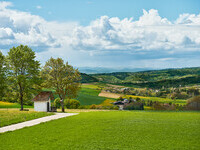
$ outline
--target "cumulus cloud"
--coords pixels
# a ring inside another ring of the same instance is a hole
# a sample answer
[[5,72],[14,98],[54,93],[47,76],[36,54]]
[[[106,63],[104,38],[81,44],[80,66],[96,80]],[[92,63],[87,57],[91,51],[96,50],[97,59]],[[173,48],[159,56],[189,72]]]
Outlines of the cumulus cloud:
[[27,12],[25,12],[9,9],[8,6],[12,6],[12,3],[8,2],[0,2],[0,21],[1,19],[0,26],[0,40],[1,38],[0,45],[2,47],[6,47],[22,44],[26,44],[33,47],[39,47],[43,48],[43,50],[49,47],[59,47],[61,44],[57,38],[52,33],[53,31],[48,30],[48,26],[52,26],[55,24],[56,27],[56,23],[50,22],[48,22],[39,16],[33,15]]
[[178,51],[200,51],[200,14],[197,15],[193,14],[181,14],[174,23],[160,16],[157,10],[153,9],[149,10],[150,11],[143,10],[143,15],[137,20],[130,18],[119,19],[118,17],[112,17],[104,16],[92,21],[88,26],[82,26],[74,22],[50,22],[37,15],[33,15],[27,12],[19,11],[9,8],[13,4],[9,2],[0,2],[0,47],[8,47],[21,44],[26,44],[32,47],[37,47],[38,52],[54,48],[61,47],[61,48],[68,47],[75,51],[82,51],[90,53],[92,55],[96,53],[103,53],[115,51],[119,51],[127,53],[144,53],[150,51],[165,51],[169,53],[175,53]]
[[160,17],[157,10],[152,9],[148,11],[143,10],[143,14],[138,21],[134,21],[133,18],[126,18],[121,20],[117,17],[113,18],[109,18],[108,16],[102,16],[101,18],[94,21],[88,26],[84,27],[80,26],[74,32],[73,38],[74,40],[72,44],[76,48],[88,50],[119,50],[136,52],[138,51],[159,50],[157,49],[164,50],[174,51],[179,50],[200,50],[200,28],[199,23],[200,19],[199,15],[193,15],[183,14],[177,19],[175,23],[171,22],[165,18]]

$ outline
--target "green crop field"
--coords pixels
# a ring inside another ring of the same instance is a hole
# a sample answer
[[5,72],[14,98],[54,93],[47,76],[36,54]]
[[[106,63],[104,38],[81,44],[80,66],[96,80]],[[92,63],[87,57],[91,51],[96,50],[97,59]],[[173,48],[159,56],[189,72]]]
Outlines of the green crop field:
[[151,101],[158,101],[162,103],[169,103],[170,102],[174,104],[179,104],[184,105],[188,102],[186,100],[182,100],[180,99],[174,100],[167,98],[153,97],[148,97],[140,96],[126,95],[125,98],[130,98],[128,97],[137,98],[137,97],[140,98],[142,100],[146,101],[150,100]]
[[96,104],[100,104],[105,100],[107,99],[104,97],[100,97],[98,96],[101,91],[101,90],[89,88],[84,88],[82,87],[79,93],[77,98],[76,99],[80,101],[81,105],[89,105]]
[[[76,99],[80,101],[81,105],[88,105],[97,104],[97,105],[102,103],[103,101],[107,99],[108,98],[102,97],[100,97],[98,96],[101,91],[99,88],[99,86],[90,84],[86,85],[88,84],[83,84],[81,87],[81,88]],[[57,98],[58,96],[59,95],[55,94],[55,90],[49,89],[42,89],[45,91],[52,91],[54,93],[54,97]]]
[[165,150],[178,149],[198,150],[200,146],[199,138],[200,140],[200,112],[171,112],[137,111],[109,111],[107,112],[93,112],[81,113],[77,116],[73,116],[52,121],[34,126],[11,132],[0,134],[0,141],[1,149],[6,150],[19,149],[34,149],[38,150],[49,149],[63,149],[94,150],[98,149],[123,150],[137,149],[141,150],[152,149],[161,149]]
[[[21,105],[17,103],[13,103],[0,101],[0,109],[3,108],[21,108]],[[33,108],[33,106],[24,105],[24,108]]]
[[41,112],[27,111],[22,111],[9,109],[7,110],[0,110],[0,127],[5,126],[12,124],[13,124],[26,121],[42,117],[54,114],[52,113]]

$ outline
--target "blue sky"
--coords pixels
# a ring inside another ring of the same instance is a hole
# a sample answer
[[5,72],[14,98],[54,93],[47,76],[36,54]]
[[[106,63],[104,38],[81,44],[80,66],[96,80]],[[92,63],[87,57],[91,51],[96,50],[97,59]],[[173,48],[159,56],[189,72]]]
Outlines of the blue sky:
[[191,67],[200,66],[200,0],[168,0],[164,1],[154,0],[142,0],[138,1],[130,0],[49,0],[11,0],[9,1],[0,1],[0,50],[6,55],[7,51],[13,46],[24,44],[28,45],[36,52],[37,58],[43,64],[51,57],[61,57],[76,67],[108,67],[112,68],[116,67],[125,68],[164,68]]
[[[199,14],[200,8],[200,1],[198,0],[140,0],[84,0],[28,0],[9,0],[14,3],[14,8],[23,11],[28,11],[34,14],[41,16],[47,20],[68,21],[77,21],[84,25],[86,25],[91,21],[102,16],[106,15],[110,17],[118,17],[121,19],[128,17],[128,18],[133,17],[137,20],[142,14],[142,9],[148,10],[151,9],[155,9],[159,11],[160,16],[165,17],[172,21],[176,19],[181,13]],[[41,9],[37,9],[37,6],[41,6]]]

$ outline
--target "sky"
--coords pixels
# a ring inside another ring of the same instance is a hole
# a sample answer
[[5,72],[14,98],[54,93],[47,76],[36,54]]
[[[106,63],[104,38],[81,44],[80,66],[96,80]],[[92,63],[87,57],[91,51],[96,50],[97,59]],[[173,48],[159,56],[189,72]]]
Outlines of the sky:
[[36,53],[37,58],[43,66],[47,60],[51,57],[55,58],[60,57],[67,61],[72,65],[79,68],[84,67],[126,68],[153,68],[157,69],[166,68],[196,67],[200,66],[200,1],[198,0],[144,0],[55,0],[11,0],[9,1],[0,1],[0,49],[5,56],[11,47],[22,44],[27,45],[33,49]]

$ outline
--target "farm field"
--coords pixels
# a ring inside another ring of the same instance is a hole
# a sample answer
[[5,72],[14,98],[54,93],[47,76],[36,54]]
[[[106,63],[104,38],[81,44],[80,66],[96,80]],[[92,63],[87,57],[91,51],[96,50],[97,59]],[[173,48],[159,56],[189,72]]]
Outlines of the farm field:
[[[82,83],[81,88],[78,94],[77,98],[74,98],[79,101],[80,101],[80,104],[83,105],[101,104],[103,101],[107,99],[106,97],[102,97],[98,96],[101,91],[99,86],[98,85],[90,84],[83,84]],[[45,91],[52,91],[54,93],[54,97],[57,98],[58,96],[59,95],[55,94],[55,90],[49,89],[42,89]]]
[[127,95],[124,97],[129,98],[130,97],[135,98],[139,97],[141,100],[148,101],[148,100],[153,101],[158,101],[162,103],[169,103],[170,102],[174,104],[179,104],[184,105],[188,102],[185,100],[178,99],[174,100],[166,98],[154,97],[149,97],[139,96]]
[[200,112],[176,112],[132,111],[102,111],[100,112],[90,112],[80,113],[79,115],[52,121],[16,131],[0,134],[0,141],[1,149],[7,150],[18,149],[38,149],[36,150],[45,149],[88,149],[86,150],[105,149],[125,150],[134,149],[161,149],[165,150],[170,149],[189,149],[198,150],[200,146],[199,140],[200,136]]
[[34,119],[50,115],[53,115],[54,113],[39,112],[31,111],[22,111],[9,109],[7,110],[0,110],[0,127],[1,127],[9,125],[18,123]]
[[[0,109],[3,108],[21,108],[20,104],[16,103],[13,103],[0,101]],[[26,108],[33,108],[33,106],[23,105],[25,109]]]

